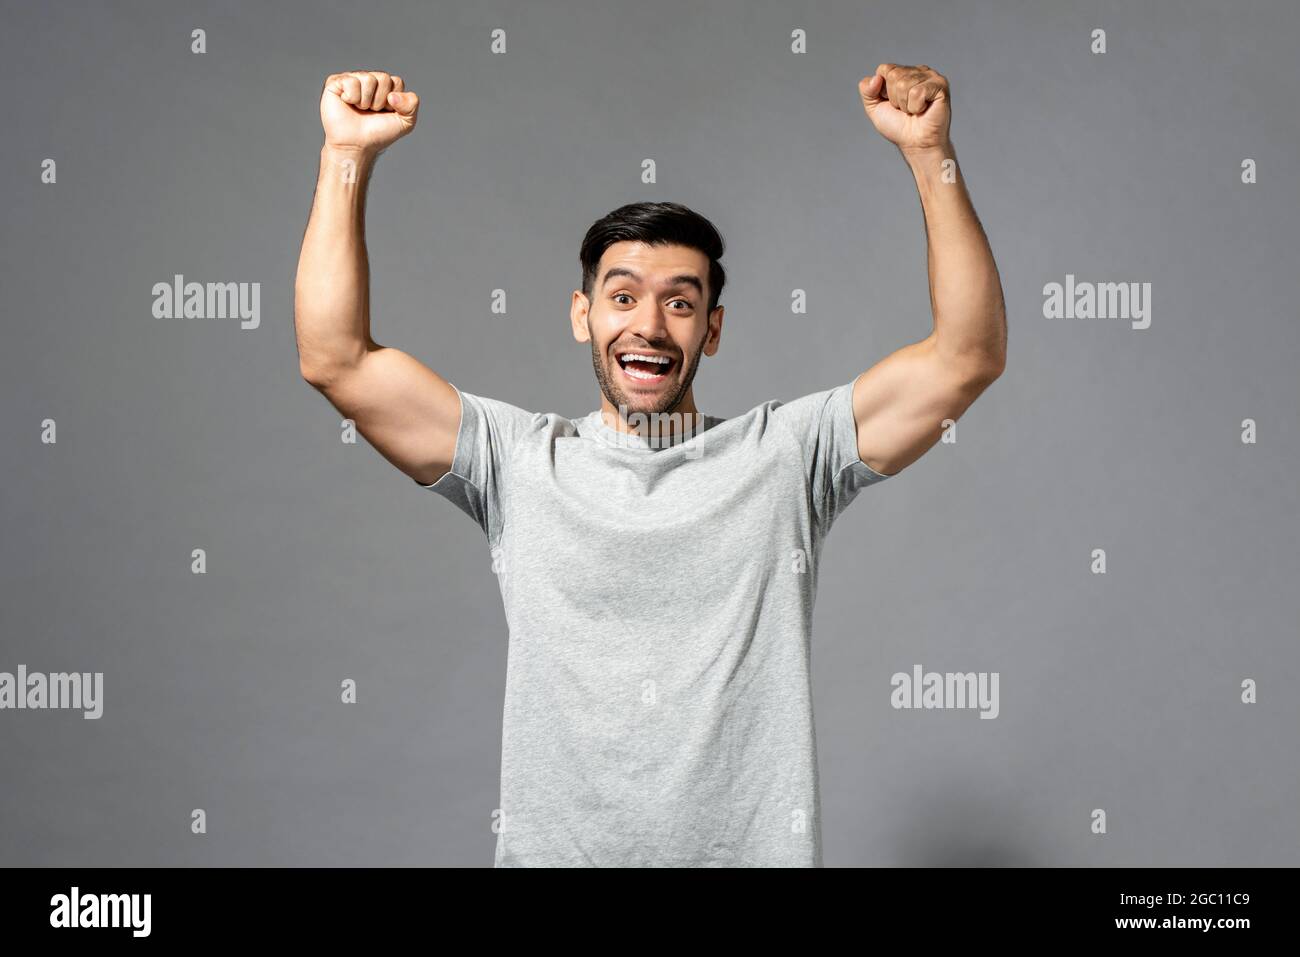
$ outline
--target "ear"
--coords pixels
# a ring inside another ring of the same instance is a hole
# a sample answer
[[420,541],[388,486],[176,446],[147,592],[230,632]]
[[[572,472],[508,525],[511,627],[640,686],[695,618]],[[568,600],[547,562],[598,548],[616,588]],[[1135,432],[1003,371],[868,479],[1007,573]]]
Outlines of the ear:
[[708,331],[702,351],[704,355],[711,356],[715,355],[720,345],[720,339],[725,306],[719,305],[710,315],[708,323]]
[[579,290],[575,290],[572,297],[571,308],[571,323],[573,335],[576,341],[581,343],[590,341],[590,336],[588,330],[588,323],[589,303],[585,295]]

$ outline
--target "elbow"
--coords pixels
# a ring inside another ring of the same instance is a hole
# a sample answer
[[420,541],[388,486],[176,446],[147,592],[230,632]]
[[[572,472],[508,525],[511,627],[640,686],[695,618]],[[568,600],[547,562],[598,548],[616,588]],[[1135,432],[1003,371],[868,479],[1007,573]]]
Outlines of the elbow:
[[1006,358],[1005,349],[995,355],[988,358],[983,365],[981,372],[982,378],[986,381],[986,385],[995,381],[1005,372]]
[[323,390],[324,384],[320,378],[314,374],[303,370],[300,377],[310,386],[318,391]]
[[299,372],[302,379],[314,387],[318,387],[323,380],[325,375],[323,367],[318,363],[312,362],[300,356],[299,363]]
[[331,363],[325,351],[317,346],[312,337],[305,334],[301,317],[297,314],[295,318],[299,375],[304,381],[316,388],[320,388],[327,383],[332,374],[330,370]]
[[998,379],[1005,372],[1006,362],[1006,337],[1004,332],[996,342],[980,350],[970,361],[971,374],[973,379],[985,387]]
[[314,388],[320,391],[326,391],[331,384],[337,380],[339,372],[337,364],[323,361],[300,358],[299,365],[299,371],[302,379]]
[[325,350],[317,348],[305,348],[299,344],[299,371],[302,378],[316,389],[325,391],[356,369],[365,353],[364,350],[341,352],[337,350]]
[[951,366],[965,391],[981,392],[999,378],[1005,369],[1005,351],[988,352],[982,351],[977,354],[968,354],[954,361]]
[[978,359],[970,358],[962,364],[961,370],[957,375],[958,383],[957,390],[971,402],[993,384],[1001,375],[1005,367],[1005,358],[997,356],[982,356]]
[[979,391],[998,379],[1006,369],[1006,337],[1004,332],[996,336],[990,336],[979,342],[954,342],[951,336],[946,339],[934,334],[928,340],[940,365],[951,378],[959,382],[965,387]]

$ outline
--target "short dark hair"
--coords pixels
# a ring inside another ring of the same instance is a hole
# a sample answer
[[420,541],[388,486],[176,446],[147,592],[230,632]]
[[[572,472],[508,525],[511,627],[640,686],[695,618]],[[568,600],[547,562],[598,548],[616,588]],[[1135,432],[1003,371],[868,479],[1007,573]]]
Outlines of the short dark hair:
[[719,261],[724,252],[724,242],[718,231],[708,219],[680,204],[669,202],[640,202],[622,206],[610,212],[593,224],[586,233],[580,251],[582,270],[582,291],[590,300],[601,256],[610,246],[619,241],[641,242],[651,245],[682,245],[696,249],[709,258],[709,314],[717,307],[726,278],[725,270]]

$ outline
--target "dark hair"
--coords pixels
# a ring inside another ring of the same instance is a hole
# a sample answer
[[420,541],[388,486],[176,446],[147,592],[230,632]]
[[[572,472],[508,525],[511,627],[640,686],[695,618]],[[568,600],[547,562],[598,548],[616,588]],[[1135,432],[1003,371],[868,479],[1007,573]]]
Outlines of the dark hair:
[[651,245],[682,245],[696,249],[706,255],[710,262],[708,280],[709,314],[716,308],[726,279],[725,270],[719,261],[724,252],[724,242],[718,231],[709,220],[683,205],[669,202],[641,202],[622,206],[607,214],[591,226],[584,237],[580,252],[582,268],[582,291],[590,300],[601,256],[612,244],[622,241],[642,242]]

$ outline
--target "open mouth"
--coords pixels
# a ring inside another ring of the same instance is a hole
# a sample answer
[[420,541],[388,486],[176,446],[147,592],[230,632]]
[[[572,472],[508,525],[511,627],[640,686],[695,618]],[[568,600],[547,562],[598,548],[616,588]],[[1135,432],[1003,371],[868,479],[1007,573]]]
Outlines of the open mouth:
[[616,360],[626,377],[635,381],[652,385],[664,381],[676,366],[676,359],[670,356],[651,352],[630,351],[616,354]]

